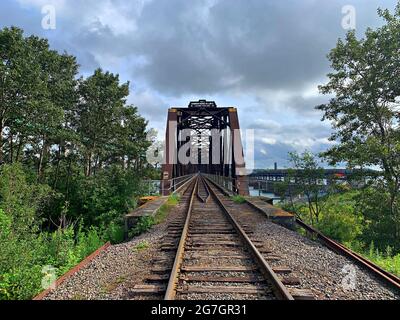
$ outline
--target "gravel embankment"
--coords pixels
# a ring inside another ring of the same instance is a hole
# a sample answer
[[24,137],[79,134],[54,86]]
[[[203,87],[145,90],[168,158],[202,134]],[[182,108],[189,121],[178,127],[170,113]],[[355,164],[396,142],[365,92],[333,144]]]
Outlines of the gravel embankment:
[[[142,284],[144,278],[148,275],[152,265],[153,258],[158,256],[158,249],[161,244],[163,237],[167,235],[167,229],[168,223],[172,221],[182,213],[183,204],[179,204],[170,214],[166,221],[161,224],[156,226],[148,233],[141,235],[128,242],[111,246],[85,267],[64,282],[44,299],[49,300],[124,300],[131,299],[128,290],[137,284]],[[137,246],[145,241],[148,245],[147,247],[138,251]]]

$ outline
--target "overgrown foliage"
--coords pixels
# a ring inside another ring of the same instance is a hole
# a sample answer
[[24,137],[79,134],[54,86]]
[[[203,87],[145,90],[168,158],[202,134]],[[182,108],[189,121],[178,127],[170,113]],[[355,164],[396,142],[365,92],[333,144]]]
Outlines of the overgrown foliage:
[[140,194],[141,178],[154,175],[154,169],[146,163],[146,152],[150,143],[146,140],[147,122],[138,113],[136,107],[126,104],[130,83],[120,83],[119,76],[99,69],[87,78],[78,77],[79,68],[75,57],[51,50],[47,40],[33,36],[25,37],[22,30],[14,27],[0,29],[0,244],[0,299],[29,299],[41,289],[42,267],[48,265],[54,266],[59,276],[107,241],[117,243],[123,240],[122,216],[136,206],[136,199]]
[[[387,244],[384,240],[386,236],[385,234],[371,236],[370,231],[369,222],[365,220],[364,215],[359,211],[358,200],[363,191],[355,190],[341,193],[333,194],[321,200],[324,206],[319,221],[313,226],[327,236],[342,243],[346,246],[359,253],[388,271],[400,275],[400,254],[394,250],[393,246]],[[295,204],[295,208],[296,212],[301,219],[307,223],[311,224],[309,217],[309,209],[307,204],[299,202]],[[279,205],[285,209],[292,209],[292,207],[287,201]],[[379,245],[376,245],[374,239],[378,238],[383,240],[379,240]]]
[[[0,299],[28,299],[42,290],[42,281],[46,267],[54,268],[56,277],[63,274],[108,240],[107,235],[103,235],[100,229],[93,227],[86,229],[80,223],[75,229],[71,226],[63,229],[59,229],[53,232],[41,231],[41,222],[40,212],[37,208],[46,196],[44,192],[50,188],[45,186],[28,184],[20,165],[6,165],[1,168],[0,183],[2,187],[0,215],[0,248]],[[9,192],[13,189],[17,189],[18,193]]]
[[246,200],[243,196],[237,195],[234,196],[233,197],[232,195],[231,200],[235,202],[235,203],[242,204],[246,202]]
[[335,130],[331,140],[338,143],[324,154],[331,164],[346,162],[350,168],[364,168],[373,166],[381,169],[378,177],[368,177],[364,186],[364,190],[360,195],[358,204],[367,222],[366,234],[382,247],[389,244],[400,250],[400,99],[400,87],[399,83],[400,63],[399,55],[400,47],[400,2],[393,15],[387,10],[378,10],[379,15],[385,22],[382,27],[367,30],[364,38],[358,39],[354,31],[347,34],[346,39],[340,39],[329,55],[333,72],[328,74],[329,80],[327,84],[320,87],[321,94],[334,95],[330,102],[316,108],[324,112],[323,120],[330,120]]

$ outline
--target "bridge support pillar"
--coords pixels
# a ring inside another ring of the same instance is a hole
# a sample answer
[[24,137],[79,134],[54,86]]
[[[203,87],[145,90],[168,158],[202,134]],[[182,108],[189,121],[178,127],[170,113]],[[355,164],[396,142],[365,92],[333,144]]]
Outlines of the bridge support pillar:
[[236,181],[236,187],[238,191],[238,194],[242,196],[249,196],[249,181],[248,176],[238,176]]
[[172,191],[174,174],[174,168],[177,163],[177,109],[169,109],[168,114],[167,123],[165,144],[164,151],[164,162],[162,166],[162,175],[161,188],[160,193],[165,196],[169,196]]
[[229,119],[231,127],[232,135],[232,172],[232,176],[236,177],[236,188],[239,195],[245,196],[249,196],[249,190],[247,173],[246,169],[242,142],[238,114],[236,108],[229,108]]

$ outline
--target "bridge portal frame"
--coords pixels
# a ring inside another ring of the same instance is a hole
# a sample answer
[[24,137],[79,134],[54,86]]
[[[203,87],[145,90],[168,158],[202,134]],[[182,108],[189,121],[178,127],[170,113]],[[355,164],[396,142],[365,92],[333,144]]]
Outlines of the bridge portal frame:
[[[244,157],[243,147],[241,138],[239,121],[237,109],[232,107],[226,107],[220,108],[213,102],[208,102],[204,100],[196,102],[191,102],[187,108],[177,107],[169,108],[168,113],[166,131],[166,137],[164,149],[164,162],[162,166],[162,184],[164,187],[164,195],[167,195],[170,188],[171,179],[190,174],[194,174],[199,172],[231,178],[233,179],[238,194],[246,196],[249,194],[248,182]],[[197,163],[182,164],[178,156],[179,152],[184,145],[188,143],[188,139],[183,139],[183,130],[190,130],[192,137],[197,135],[198,143],[190,146],[190,152],[194,160],[197,156]],[[204,139],[207,132],[211,132],[211,130],[217,130],[220,134],[218,144],[209,134],[208,139]],[[205,165],[201,158],[208,151],[208,160]]]

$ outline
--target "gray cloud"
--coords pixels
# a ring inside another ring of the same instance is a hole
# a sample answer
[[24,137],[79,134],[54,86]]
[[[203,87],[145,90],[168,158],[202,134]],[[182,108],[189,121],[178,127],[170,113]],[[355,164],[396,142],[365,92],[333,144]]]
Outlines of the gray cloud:
[[330,128],[321,123],[301,122],[297,124],[285,125],[276,125],[276,123],[266,121],[264,126],[261,120],[254,124],[256,140],[255,145],[255,162],[257,168],[272,168],[276,161],[282,167],[288,166],[288,153],[294,151],[301,152],[307,150],[317,154],[325,150],[333,144],[328,139],[331,132]]
[[[188,100],[206,97],[217,100],[240,100],[239,108],[240,120],[244,128],[256,128],[264,130],[256,146],[256,158],[261,166],[271,166],[274,162],[285,163],[288,151],[309,148],[317,153],[330,145],[326,138],[330,135],[329,125],[320,123],[320,114],[313,109],[328,98],[315,95],[315,87],[323,82],[330,67],[325,55],[334,47],[338,37],[343,37],[345,32],[341,27],[342,5],[353,4],[357,11],[357,29],[360,36],[367,26],[378,26],[381,22],[376,13],[377,6],[393,9],[397,0],[334,0],[288,0],[282,1],[268,0],[137,0],[133,1],[113,0],[58,1],[54,0],[6,0],[0,2],[0,26],[16,25],[24,28],[27,34],[35,34],[48,38],[53,48],[76,55],[80,64],[82,73],[87,74],[99,66],[112,72],[121,74],[121,80],[132,80],[133,88],[129,101],[138,106],[141,113],[150,120],[150,126],[164,131],[167,107],[173,104],[187,105]],[[43,31],[40,26],[42,16],[40,10],[42,4],[57,4],[57,31]]]

